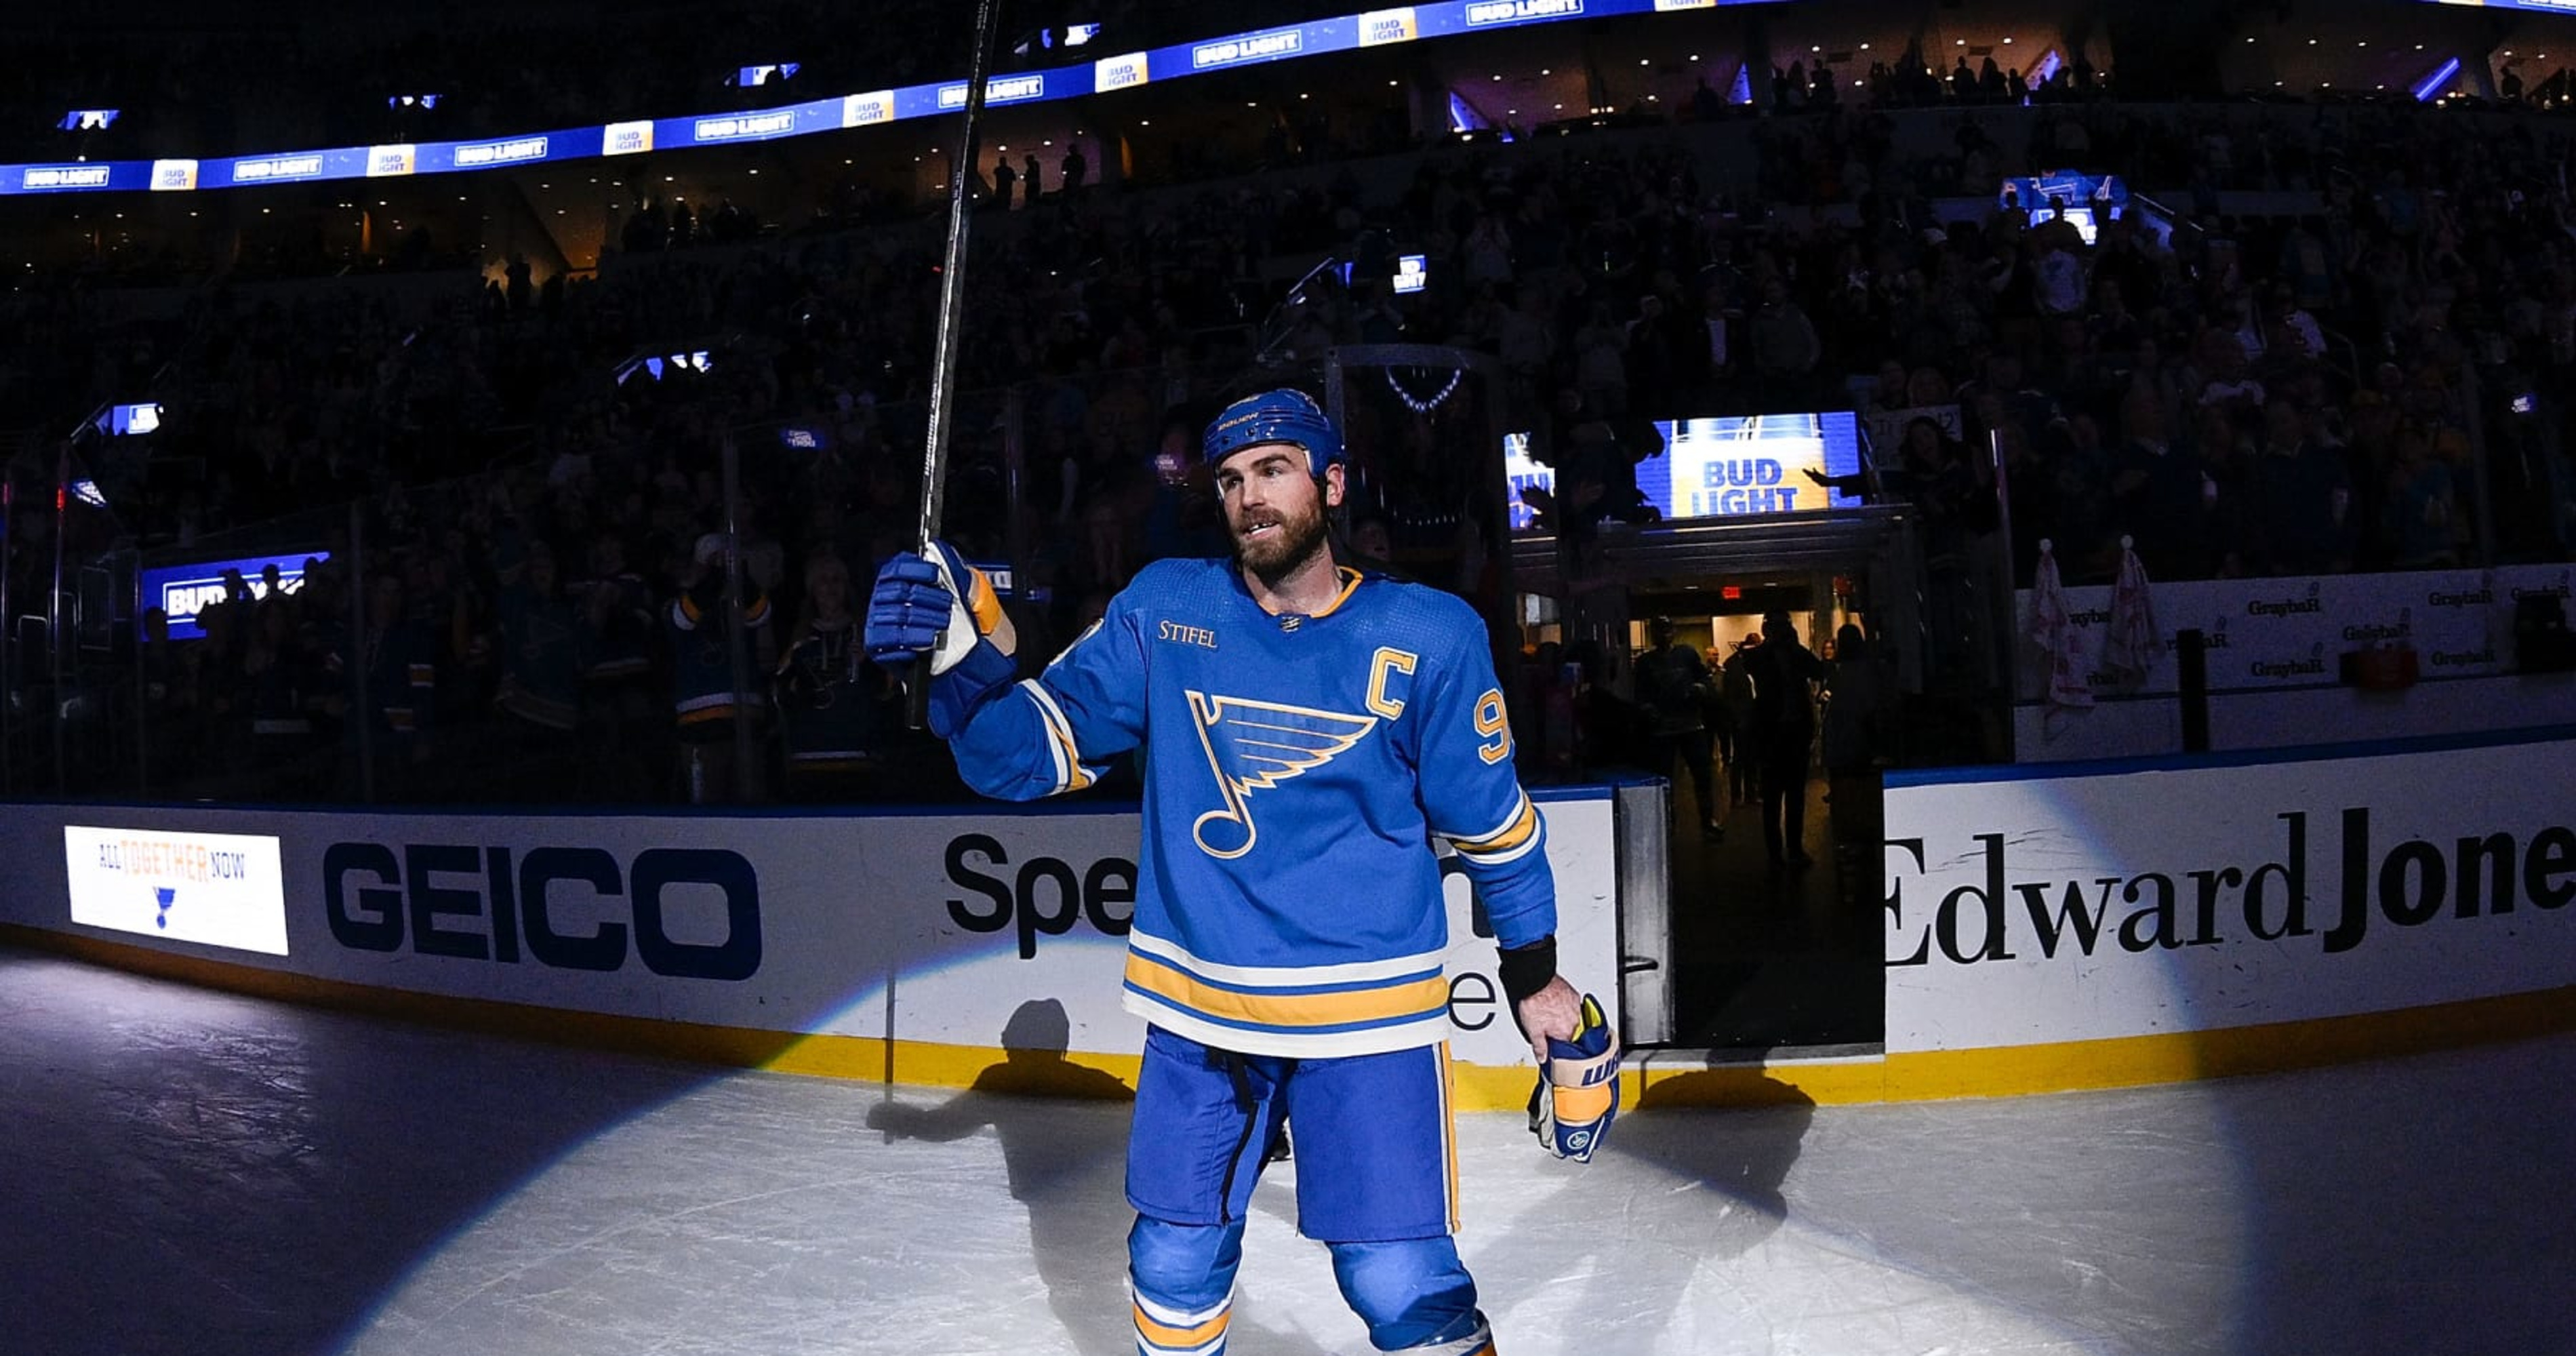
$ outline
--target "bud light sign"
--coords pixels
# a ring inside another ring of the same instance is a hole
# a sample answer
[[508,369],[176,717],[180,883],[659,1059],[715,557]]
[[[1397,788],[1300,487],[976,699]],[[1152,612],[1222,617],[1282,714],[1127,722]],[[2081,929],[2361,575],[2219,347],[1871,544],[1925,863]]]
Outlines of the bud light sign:
[[206,606],[223,600],[232,586],[227,575],[236,572],[252,599],[265,597],[269,586],[265,578],[268,567],[277,567],[279,592],[292,594],[301,588],[307,563],[328,560],[328,552],[317,552],[220,560],[143,570],[140,575],[138,629],[143,615],[156,608],[168,617],[170,638],[175,641],[200,639],[204,634],[199,620]]

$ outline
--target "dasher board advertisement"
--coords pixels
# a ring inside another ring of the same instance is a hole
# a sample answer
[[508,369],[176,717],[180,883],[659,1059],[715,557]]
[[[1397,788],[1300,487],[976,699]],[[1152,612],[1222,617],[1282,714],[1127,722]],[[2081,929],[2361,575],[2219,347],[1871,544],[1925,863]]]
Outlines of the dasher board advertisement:
[[1888,1053],[2058,1044],[2295,1022],[2534,993],[2576,984],[2576,796],[2568,795],[2576,732],[2564,729],[2509,741],[2452,740],[2161,765],[2128,761],[2054,773],[2012,769],[1888,774],[1884,910]]
[[[77,807],[25,807],[0,821],[0,858],[39,864],[0,898],[0,922],[61,931],[67,893],[74,925],[289,957],[267,967],[313,978],[432,995],[759,1031],[996,1047],[1013,1014],[1028,1001],[1057,1000],[1069,1019],[1071,1052],[1134,1056],[1144,1027],[1120,1002],[1138,875],[1140,820],[1133,806],[1020,810],[999,806],[933,814],[616,815],[475,813],[385,814],[137,806],[103,822]],[[1536,791],[1558,895],[1561,970],[1613,1006],[1618,983],[1616,832],[1608,788]],[[1497,954],[1463,871],[1443,871],[1451,943],[1444,959],[1452,1053],[1466,1065],[1525,1066],[1530,1059],[1494,977]]]
[[289,954],[279,839],[273,836],[197,833],[142,827],[74,824],[62,829],[70,918],[76,923],[144,936],[283,957]]

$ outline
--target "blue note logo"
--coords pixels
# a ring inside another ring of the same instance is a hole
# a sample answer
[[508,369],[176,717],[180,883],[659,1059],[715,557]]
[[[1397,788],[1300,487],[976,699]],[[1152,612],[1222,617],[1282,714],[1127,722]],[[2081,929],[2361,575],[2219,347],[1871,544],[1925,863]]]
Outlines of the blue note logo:
[[176,892],[174,887],[155,887],[154,892],[158,908],[155,921],[156,928],[166,929],[168,925],[168,914],[174,902]]
[[1194,821],[1194,840],[1208,855],[1223,860],[1237,859],[1252,849],[1258,834],[1249,809],[1251,796],[1318,768],[1354,746],[1375,727],[1379,719],[1189,691],[1191,708],[1224,804]]

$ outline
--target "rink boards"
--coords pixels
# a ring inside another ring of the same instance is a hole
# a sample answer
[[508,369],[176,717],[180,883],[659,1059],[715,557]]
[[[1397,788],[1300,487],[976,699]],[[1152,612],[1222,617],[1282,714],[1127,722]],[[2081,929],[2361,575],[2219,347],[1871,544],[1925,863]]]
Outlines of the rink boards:
[[[396,814],[177,806],[15,806],[0,837],[11,885],[0,897],[0,923],[118,964],[256,992],[794,1071],[922,1084],[965,1085],[1012,1048],[1022,1061],[1056,1059],[1132,1079],[1144,1026],[1118,1004],[1137,877],[1138,817],[1133,809],[990,809],[967,814],[816,812],[728,816],[413,812]],[[1537,792],[1559,892],[1560,971],[1616,1006],[1618,894],[1611,790]],[[1461,1106],[1521,1106],[1530,1089],[1529,1059],[1494,982],[1495,949],[1462,872],[1446,870],[1450,1039]]]
[[[0,894],[0,930],[105,962],[256,993],[786,1071],[960,1087],[1012,1054],[1019,1087],[1060,1061],[1071,1089],[1089,1068],[1132,1082],[1142,1026],[1118,1007],[1139,826],[1131,808],[682,815],[334,812],[177,806],[19,805],[0,820],[10,888]],[[1883,897],[1885,1046],[1825,1051],[1640,1050],[1630,1063],[1630,1102],[1829,1102],[1995,1095],[2187,1080],[2576,1027],[2576,731],[2206,757],[1889,774]],[[1647,1030],[1668,977],[1638,959],[1664,953],[1660,860],[1622,861],[1621,804],[1610,787],[1540,793],[1560,899],[1561,970],[1617,1009],[1623,969],[1630,1030]],[[1529,1092],[1528,1056],[1504,1009],[1465,877],[1450,873],[1449,1013],[1461,1108],[1518,1108]]]
[[2223,1076],[2576,1026],[2576,734],[2562,729],[2233,755],[1889,774],[1883,904],[1887,1013],[1886,1096],[1895,1098],[2109,1086]]

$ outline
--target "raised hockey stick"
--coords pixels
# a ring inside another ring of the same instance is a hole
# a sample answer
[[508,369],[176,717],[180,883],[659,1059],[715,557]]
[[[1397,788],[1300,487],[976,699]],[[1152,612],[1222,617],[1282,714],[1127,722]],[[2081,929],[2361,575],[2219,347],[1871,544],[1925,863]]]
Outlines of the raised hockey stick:
[[[981,127],[999,0],[979,0],[959,148],[952,165],[948,227],[941,281],[924,452],[916,550],[927,556],[941,532],[964,276]],[[916,730],[926,727],[928,665],[924,663],[908,689],[908,723]]]

